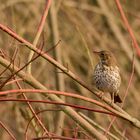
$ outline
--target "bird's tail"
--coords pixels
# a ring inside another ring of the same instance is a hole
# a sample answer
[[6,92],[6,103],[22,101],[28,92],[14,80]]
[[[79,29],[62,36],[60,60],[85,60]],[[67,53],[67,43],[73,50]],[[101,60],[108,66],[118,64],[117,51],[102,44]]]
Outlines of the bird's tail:
[[117,94],[118,95],[114,95],[114,103],[119,102],[117,103],[122,103],[122,101],[119,95]]

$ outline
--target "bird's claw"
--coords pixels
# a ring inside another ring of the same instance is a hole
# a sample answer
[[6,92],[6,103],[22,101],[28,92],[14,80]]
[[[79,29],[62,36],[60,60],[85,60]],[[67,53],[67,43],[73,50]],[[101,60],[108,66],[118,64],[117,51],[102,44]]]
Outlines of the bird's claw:
[[102,101],[103,99],[103,97],[104,93],[102,92],[100,92],[99,96]]

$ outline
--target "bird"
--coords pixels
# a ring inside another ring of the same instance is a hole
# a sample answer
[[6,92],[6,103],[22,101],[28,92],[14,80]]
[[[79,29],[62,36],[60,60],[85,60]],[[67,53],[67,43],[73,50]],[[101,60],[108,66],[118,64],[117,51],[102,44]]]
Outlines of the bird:
[[111,97],[111,104],[112,102],[117,103],[122,103],[122,101],[118,93],[119,93],[119,89],[121,84],[121,80],[120,71],[119,67],[118,67],[116,59],[111,51],[106,50],[103,50],[99,51],[93,51],[94,54],[98,54],[96,55],[99,56],[99,61],[95,67],[93,76],[93,80],[95,84],[96,88],[102,92],[102,93],[106,93],[106,92],[110,93]]

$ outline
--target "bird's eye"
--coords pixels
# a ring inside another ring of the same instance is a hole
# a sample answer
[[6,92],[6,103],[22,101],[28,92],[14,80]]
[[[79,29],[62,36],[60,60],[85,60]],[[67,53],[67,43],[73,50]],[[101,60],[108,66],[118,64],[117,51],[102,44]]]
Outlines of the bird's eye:
[[104,53],[101,53],[101,56],[104,56]]

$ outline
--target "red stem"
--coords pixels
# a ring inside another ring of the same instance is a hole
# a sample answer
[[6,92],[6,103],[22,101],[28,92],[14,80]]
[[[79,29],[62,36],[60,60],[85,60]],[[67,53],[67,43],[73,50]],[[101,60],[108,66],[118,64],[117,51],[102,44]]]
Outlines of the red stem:
[[67,103],[51,101],[43,100],[39,100],[25,99],[18,99],[12,98],[9,98],[5,99],[0,99],[0,102],[4,102],[9,101],[7,102],[11,101],[24,102],[42,103],[52,104],[59,105],[70,106],[71,107],[85,110],[97,112],[106,114],[118,116],[119,115],[117,115],[113,113],[108,112],[100,110],[96,110],[92,108],[88,108],[83,106],[75,105]]
[[130,26],[128,21],[126,17],[122,7],[120,3],[120,0],[115,0],[117,7],[120,13],[122,19],[124,23],[124,24],[126,27],[129,33],[131,38],[134,45],[133,45],[136,50],[137,53],[140,58],[140,49],[138,45],[137,41],[131,27]]

